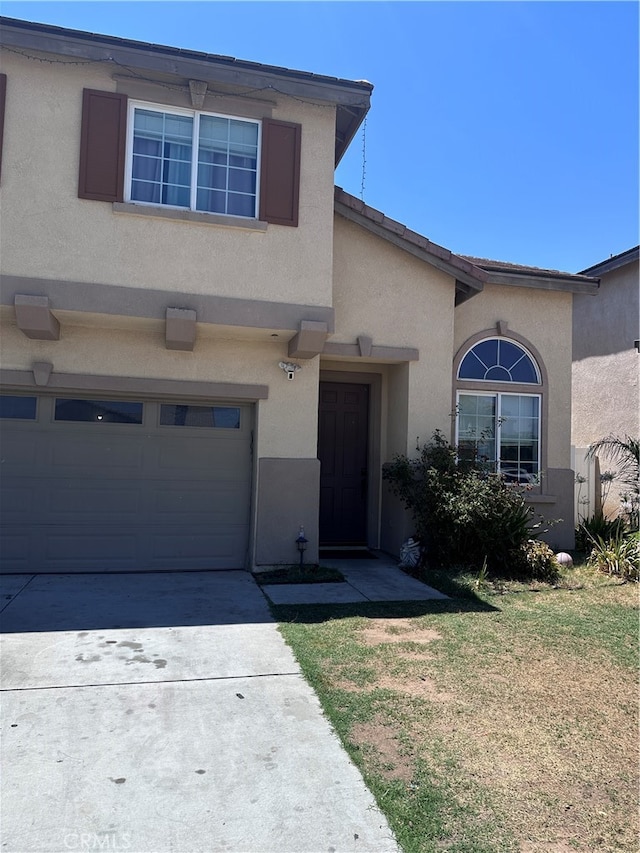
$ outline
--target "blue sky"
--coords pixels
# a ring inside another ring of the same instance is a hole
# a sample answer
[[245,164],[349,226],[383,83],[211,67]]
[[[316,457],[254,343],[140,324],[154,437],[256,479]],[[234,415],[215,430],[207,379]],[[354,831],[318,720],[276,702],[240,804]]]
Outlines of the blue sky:
[[364,138],[360,131],[336,172],[336,184],[453,252],[575,272],[638,244],[639,10],[638,2],[455,2],[255,2],[240,0],[233,2],[125,2],[14,2],[3,0],[0,10],[6,16],[214,53],[350,79],[367,79],[375,85]]

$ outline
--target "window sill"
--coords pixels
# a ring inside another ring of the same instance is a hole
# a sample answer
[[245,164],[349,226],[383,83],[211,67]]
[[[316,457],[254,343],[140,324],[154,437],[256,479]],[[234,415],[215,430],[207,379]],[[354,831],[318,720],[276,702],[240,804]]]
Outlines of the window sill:
[[267,231],[267,222],[255,219],[186,210],[127,202],[113,202],[113,213],[125,214],[143,217],[150,217],[222,227],[262,232]]
[[526,493],[525,496],[525,500],[530,503],[549,504],[556,503],[558,499],[556,495],[550,495],[535,493]]

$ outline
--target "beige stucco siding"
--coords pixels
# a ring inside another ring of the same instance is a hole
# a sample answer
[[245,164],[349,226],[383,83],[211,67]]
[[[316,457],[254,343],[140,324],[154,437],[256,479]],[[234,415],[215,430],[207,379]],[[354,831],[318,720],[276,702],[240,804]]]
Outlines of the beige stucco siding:
[[389,437],[386,460],[396,453],[412,452],[418,439],[427,441],[435,429],[449,430],[451,403],[451,341],[453,333],[454,280],[446,274],[338,215],[335,219],[334,250],[334,304],[336,320],[336,333],[330,340],[354,344],[359,336],[371,337],[374,346],[417,348],[420,359],[393,368],[390,374]]
[[637,261],[603,276],[596,296],[578,295],[574,296],[573,325],[573,398],[572,441],[576,447],[585,447],[608,434],[638,436],[640,432],[640,406],[639,387],[640,357],[634,343],[640,336],[640,301],[639,268]]
[[548,380],[547,395],[548,416],[547,423],[547,467],[552,468],[570,468],[571,392],[571,316],[572,294],[528,288],[486,285],[482,292],[456,308],[456,317],[453,353],[456,354],[470,337],[486,330],[494,335],[498,321],[506,321],[508,325],[507,337],[510,331],[522,336],[541,356]]
[[242,341],[199,336],[194,352],[167,351],[164,344],[164,324],[153,321],[138,322],[130,329],[98,329],[64,323],[60,341],[37,341],[26,338],[10,320],[1,328],[1,365],[5,370],[30,370],[35,361],[50,361],[55,372],[155,379],[268,385],[269,399],[259,401],[254,450],[258,456],[297,458],[316,458],[318,360],[306,363],[293,382],[288,381],[278,364],[286,355],[286,344],[266,341]]
[[[637,260],[602,275],[598,293],[594,296],[578,295],[574,297],[573,322],[573,392],[572,437],[577,463],[588,478],[591,491],[597,490],[591,502],[578,507],[578,512],[587,516],[599,507],[601,489],[592,463],[584,461],[586,450],[592,443],[608,435],[640,437],[640,356],[634,344],[640,337],[640,298],[639,265]],[[602,490],[605,499],[604,512],[614,516],[619,511],[621,496],[628,491],[628,484],[616,480]],[[615,471],[618,465],[603,452],[599,457],[600,471]],[[586,492],[586,485],[577,497],[580,502]]]
[[[99,64],[68,67],[58,64],[53,75],[48,65],[5,53],[2,68],[8,77],[3,159],[2,208],[12,213],[2,217],[2,267],[4,274],[216,294],[223,296],[323,305],[331,301],[333,162],[335,112],[330,106],[318,107],[278,95],[272,110],[272,117],[302,124],[300,215],[298,228],[269,225],[264,232],[116,213],[110,203],[77,199],[82,89],[116,90],[112,67]],[[163,87],[148,87],[149,99],[162,104]],[[183,107],[190,107],[185,93]]]

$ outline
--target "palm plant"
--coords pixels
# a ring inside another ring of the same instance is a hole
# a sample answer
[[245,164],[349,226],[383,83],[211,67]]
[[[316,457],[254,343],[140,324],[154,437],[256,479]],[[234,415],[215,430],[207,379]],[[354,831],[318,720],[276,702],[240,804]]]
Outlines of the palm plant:
[[629,487],[630,491],[627,496],[631,505],[630,517],[636,513],[640,499],[640,440],[627,435],[622,438],[612,434],[597,441],[590,446],[586,458],[593,458],[597,455],[601,455],[607,458],[617,466],[616,479],[624,485]]

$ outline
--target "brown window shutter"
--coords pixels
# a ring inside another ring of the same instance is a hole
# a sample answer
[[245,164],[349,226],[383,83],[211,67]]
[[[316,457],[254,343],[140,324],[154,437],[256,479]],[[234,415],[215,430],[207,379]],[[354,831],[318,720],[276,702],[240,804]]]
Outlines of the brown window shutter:
[[122,94],[85,89],[83,93],[83,99],[78,196],[82,198],[113,202],[123,200],[126,135],[127,96]]
[[260,219],[275,224],[290,226],[298,226],[298,212],[300,171],[301,125],[264,118],[262,125],[262,148],[260,194]]
[[0,171],[1,169],[3,135],[4,125],[5,105],[6,97],[7,75],[3,73],[0,76]]

